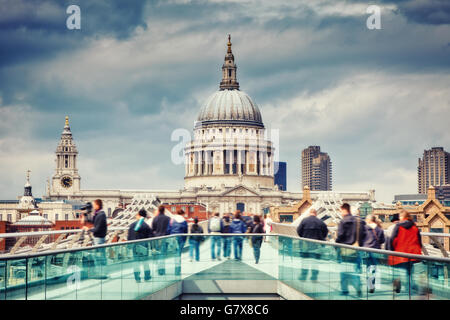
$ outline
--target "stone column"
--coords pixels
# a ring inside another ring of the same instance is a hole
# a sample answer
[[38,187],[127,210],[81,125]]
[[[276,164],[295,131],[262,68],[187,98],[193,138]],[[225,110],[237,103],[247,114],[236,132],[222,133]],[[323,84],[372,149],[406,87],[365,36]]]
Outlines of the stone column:
[[189,172],[189,158],[188,153],[185,153],[185,158],[184,156],[185,162],[185,176],[188,176]]
[[259,159],[259,175],[263,175],[263,163],[264,165],[263,158],[263,153],[260,151],[258,151],[258,158],[256,159]]
[[238,149],[237,152],[237,172],[238,174],[242,174],[241,166],[242,160],[242,153],[240,149]]

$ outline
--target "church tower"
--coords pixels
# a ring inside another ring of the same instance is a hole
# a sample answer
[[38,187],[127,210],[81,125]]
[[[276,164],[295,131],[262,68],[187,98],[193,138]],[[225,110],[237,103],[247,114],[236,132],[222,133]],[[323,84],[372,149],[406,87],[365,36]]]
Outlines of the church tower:
[[60,196],[69,197],[80,192],[80,178],[77,167],[77,159],[78,153],[72,135],[69,124],[69,117],[66,116],[64,129],[61,135],[61,138],[56,150],[56,166],[55,173],[52,178],[52,185],[51,196]]
[[220,90],[232,90],[234,89],[239,90],[239,84],[237,81],[237,74],[236,76],[237,67],[234,61],[234,56],[232,52],[231,45],[231,37],[232,36],[228,35],[228,41],[227,45],[228,47],[227,52],[225,56],[224,63],[222,67],[222,80],[220,83]]

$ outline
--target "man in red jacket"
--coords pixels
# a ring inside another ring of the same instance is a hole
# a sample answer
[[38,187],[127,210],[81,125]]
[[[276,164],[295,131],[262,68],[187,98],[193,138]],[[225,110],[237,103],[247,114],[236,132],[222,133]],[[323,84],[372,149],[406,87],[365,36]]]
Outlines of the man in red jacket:
[[[405,209],[400,214],[400,221],[394,228],[388,245],[388,249],[394,251],[420,255],[422,254],[422,245],[420,232],[419,230],[413,221],[411,215]],[[389,256],[388,263],[392,266],[406,270],[407,275],[410,283],[412,282],[411,273],[412,263],[421,262],[416,259],[412,259],[396,256]],[[401,280],[398,278],[393,281],[394,290],[398,293],[400,293],[401,287]]]

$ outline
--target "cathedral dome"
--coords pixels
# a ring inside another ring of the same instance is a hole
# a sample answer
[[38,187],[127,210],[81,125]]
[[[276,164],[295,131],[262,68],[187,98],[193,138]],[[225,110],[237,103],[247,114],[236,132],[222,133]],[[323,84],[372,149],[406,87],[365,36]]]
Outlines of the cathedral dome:
[[259,108],[245,92],[238,90],[229,90],[227,89],[218,91],[211,95],[201,109],[197,119],[202,125],[219,123],[222,124],[227,123],[241,125],[252,125],[260,127],[264,127]]

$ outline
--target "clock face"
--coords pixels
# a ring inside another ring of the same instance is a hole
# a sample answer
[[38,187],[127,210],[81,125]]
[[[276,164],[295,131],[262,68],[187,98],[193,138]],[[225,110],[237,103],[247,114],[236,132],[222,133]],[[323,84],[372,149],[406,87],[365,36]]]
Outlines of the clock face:
[[61,178],[61,185],[65,188],[70,188],[72,185],[72,179],[70,177],[66,176]]

